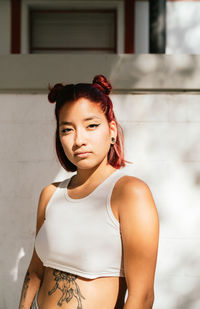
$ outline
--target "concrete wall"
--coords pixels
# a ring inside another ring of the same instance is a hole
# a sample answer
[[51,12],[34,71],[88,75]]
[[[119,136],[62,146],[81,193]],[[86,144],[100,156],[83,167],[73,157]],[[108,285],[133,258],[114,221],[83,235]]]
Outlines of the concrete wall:
[[104,54],[99,55],[89,54],[80,55],[74,54],[64,54],[58,55],[52,54],[32,54],[30,55],[8,55],[0,56],[0,70],[5,73],[0,75],[0,92],[21,91],[36,91],[45,92],[49,82],[53,83],[58,81],[79,82],[80,80],[84,82],[91,82],[94,75],[102,73],[106,75],[113,82],[114,92],[151,91],[166,91],[170,90],[179,91],[199,91],[199,81],[200,59],[200,55],[170,55],[142,54],[138,55],[118,54],[120,55]]
[[[200,305],[199,294],[200,275],[199,254],[199,241],[200,237],[199,226],[200,148],[199,144],[200,128],[200,99],[198,86],[199,56],[160,56],[150,55],[109,57],[109,55],[103,57],[79,56],[79,63],[76,56],[56,59],[53,55],[44,60],[43,56],[0,56],[0,66],[10,64],[10,72],[0,77],[0,103],[1,107],[0,120],[0,165],[1,169],[0,192],[1,196],[0,215],[0,241],[1,245],[0,268],[0,309],[16,309],[26,271],[32,254],[35,231],[37,205],[40,192],[43,187],[51,182],[64,179],[69,175],[61,168],[55,155],[54,144],[55,123],[54,118],[54,105],[48,103],[45,89],[47,82],[65,81],[70,82],[90,81],[95,73],[102,73],[109,77],[114,87],[112,97],[117,118],[124,130],[125,138],[125,157],[134,163],[127,166],[127,173],[143,179],[149,186],[153,194],[160,218],[160,239],[155,284],[155,300],[154,309],[198,309]],[[81,68],[76,72],[75,67]]]

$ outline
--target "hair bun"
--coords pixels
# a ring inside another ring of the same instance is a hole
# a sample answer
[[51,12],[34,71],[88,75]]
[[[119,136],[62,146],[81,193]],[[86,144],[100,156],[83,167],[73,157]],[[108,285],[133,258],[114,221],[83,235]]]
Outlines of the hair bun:
[[112,88],[111,83],[107,80],[105,76],[101,75],[96,75],[93,80],[93,85],[96,84],[101,87],[101,89],[104,93],[108,95],[111,92]]
[[48,100],[51,104],[52,103],[56,102],[58,95],[58,94],[64,87],[64,85],[60,83],[56,83],[58,84],[55,84],[52,88],[49,84],[48,89],[49,89]]

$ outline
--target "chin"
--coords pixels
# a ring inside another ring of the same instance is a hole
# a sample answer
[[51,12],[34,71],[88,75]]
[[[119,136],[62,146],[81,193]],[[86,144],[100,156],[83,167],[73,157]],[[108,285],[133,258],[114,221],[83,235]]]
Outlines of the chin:
[[80,161],[72,164],[76,165],[77,168],[82,169],[86,169],[84,170],[88,169],[92,169],[100,165],[102,161],[94,162],[90,162],[86,160],[82,160]]
[[90,169],[95,167],[97,165],[88,164],[85,163],[81,164],[76,164],[76,167],[80,169]]

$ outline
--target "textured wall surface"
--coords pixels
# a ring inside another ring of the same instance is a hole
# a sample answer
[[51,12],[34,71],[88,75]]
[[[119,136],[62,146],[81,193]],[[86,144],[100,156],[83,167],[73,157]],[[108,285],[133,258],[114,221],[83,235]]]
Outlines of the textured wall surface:
[[104,74],[112,83],[114,89],[113,93],[126,93],[140,91],[185,91],[199,91],[199,83],[200,55],[189,55],[183,54],[179,55],[151,54],[105,54],[100,55],[86,54],[79,55],[77,54],[60,54],[59,56],[55,54],[5,55],[0,55],[0,68],[3,74],[0,74],[0,92],[15,93],[25,92],[30,93],[46,92],[48,82],[52,83],[61,82],[75,83],[84,82],[92,82],[93,77],[97,74]]
[[[200,190],[200,148],[199,144],[200,128],[200,113],[199,94],[190,94],[112,94],[116,115],[125,133],[125,157],[134,163],[127,166],[127,173],[140,178],[148,184],[153,194],[160,218],[160,238],[158,260],[155,282],[155,298],[154,309],[198,309],[200,305],[199,296],[200,274],[200,250],[199,211]],[[63,179],[69,176],[60,166],[56,158],[54,147],[54,132],[55,128],[54,111],[54,105],[48,104],[45,94],[0,94],[1,111],[0,116],[0,161],[1,169],[0,192],[1,196],[0,215],[1,220],[0,231],[1,254],[0,259],[0,309],[15,309],[19,299],[25,273],[32,254],[35,230],[37,205],[40,192],[44,186],[54,181]]]

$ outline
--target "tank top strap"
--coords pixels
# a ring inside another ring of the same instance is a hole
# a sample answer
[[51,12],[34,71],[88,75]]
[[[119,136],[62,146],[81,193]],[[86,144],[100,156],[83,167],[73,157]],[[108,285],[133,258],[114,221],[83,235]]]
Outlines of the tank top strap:
[[122,177],[126,175],[127,175],[127,173],[123,171],[118,171],[120,172],[116,174],[113,180],[112,178],[111,180],[108,187],[108,193],[107,191],[108,198],[112,198],[111,197],[113,190],[114,187],[117,181]]
[[111,206],[111,198],[113,191],[115,185],[118,180],[124,176],[129,175],[124,171],[119,171],[121,172],[117,174],[110,184],[110,185],[107,191],[106,200],[106,208],[109,216],[111,220],[115,227],[116,228],[120,231],[120,226],[119,222],[114,215]]
[[121,170],[117,170],[114,172],[109,176],[99,185],[97,187],[93,192],[94,192],[94,198],[96,193],[99,194],[99,190],[102,193],[104,193],[104,195],[108,195],[112,189],[114,185],[117,180],[117,179],[121,177],[123,173]]

